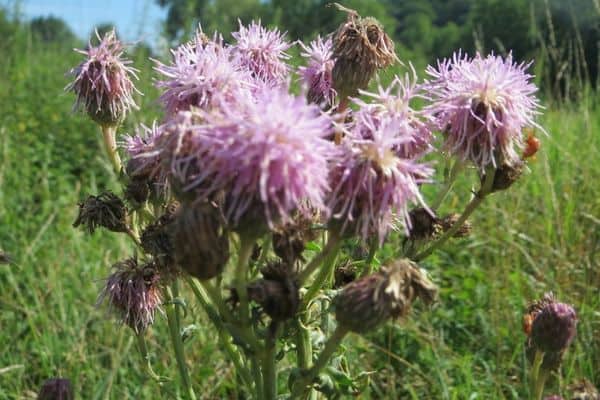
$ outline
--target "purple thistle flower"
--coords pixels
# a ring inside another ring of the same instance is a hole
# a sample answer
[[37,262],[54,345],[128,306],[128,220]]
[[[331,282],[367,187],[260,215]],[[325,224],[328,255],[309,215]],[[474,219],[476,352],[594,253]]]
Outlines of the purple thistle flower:
[[309,102],[315,103],[324,107],[328,108],[334,105],[336,94],[333,84],[332,72],[335,62],[333,55],[333,44],[331,39],[324,40],[319,36],[307,46],[301,42],[299,42],[304,51],[300,54],[309,60],[307,66],[300,66],[298,70],[308,90],[307,95]]
[[160,141],[164,134],[163,126],[158,126],[155,120],[151,128],[142,124],[140,128],[142,132],[138,132],[135,136],[127,136],[122,146],[130,156],[130,160],[127,165],[126,172],[131,176],[156,176],[160,167]]
[[422,155],[432,149],[433,135],[431,131],[433,122],[427,114],[412,108],[410,103],[416,98],[424,98],[420,92],[421,88],[416,85],[417,76],[411,64],[412,77],[408,73],[403,77],[396,76],[390,85],[386,89],[379,85],[377,93],[363,91],[359,92],[371,98],[372,102],[368,103],[358,98],[352,100],[361,107],[355,115],[358,122],[357,131],[364,132],[360,135],[366,135],[373,129],[368,126],[361,126],[362,115],[371,113],[371,118],[366,118],[377,126],[383,118],[397,119],[400,127],[399,135],[409,139],[395,150],[401,158],[411,159]]
[[119,123],[131,108],[138,108],[132,96],[134,91],[141,93],[134,86],[130,76],[138,79],[135,68],[129,66],[132,61],[121,59],[124,50],[123,45],[117,38],[114,29],[101,38],[96,31],[100,43],[97,47],[93,47],[90,42],[87,50],[75,50],[86,56],[86,60],[70,71],[71,75],[75,76],[75,80],[67,86],[65,90],[73,91],[77,97],[74,107],[76,109],[83,107],[93,120],[104,125],[114,125]]
[[156,65],[155,69],[166,78],[156,82],[156,86],[165,90],[160,99],[164,104],[168,115],[172,116],[180,111],[189,110],[192,106],[208,110],[214,107],[219,107],[223,102],[234,101],[248,89],[251,76],[243,69],[232,62],[230,48],[224,47],[218,37],[206,42],[201,34],[197,34],[196,39],[192,42],[180,46],[172,51],[173,61],[168,65],[155,60]]
[[308,212],[306,205],[325,211],[324,197],[328,187],[328,162],[335,146],[324,138],[332,131],[332,120],[315,105],[308,105],[305,99],[293,96],[279,89],[266,89],[258,93],[255,101],[249,101],[235,107],[226,107],[217,113],[201,113],[199,120],[194,126],[194,115],[181,116],[181,120],[171,143],[171,174],[184,183],[182,188],[202,199],[212,199],[222,193],[226,194],[224,209],[225,215],[230,224],[237,226],[242,219],[257,217],[261,220],[266,220],[270,227],[279,222],[285,223],[291,220],[293,211]]
[[431,168],[410,158],[403,158],[398,150],[411,143],[414,135],[407,134],[407,121],[389,116],[375,116],[369,113],[359,113],[360,119],[353,128],[341,146],[342,154],[335,162],[330,178],[333,188],[329,203],[334,218],[342,221],[341,232],[345,231],[350,225],[364,241],[375,234],[382,243],[393,223],[394,215],[398,215],[400,224],[410,228],[410,221],[408,217],[408,206],[412,201],[425,205],[419,190],[419,184],[426,182],[433,173]]
[[482,169],[491,164],[497,166],[507,162],[510,166],[521,159],[515,148],[522,148],[524,140],[522,130],[526,127],[536,127],[544,131],[534,120],[541,107],[535,95],[537,88],[531,81],[532,75],[525,72],[532,63],[515,64],[510,53],[506,59],[492,54],[484,58],[479,53],[472,59],[460,53],[454,53],[452,60],[445,60],[437,63],[437,68],[429,66],[426,72],[432,79],[425,84],[433,103],[425,109],[437,120],[438,128],[444,131],[446,149],[463,160],[469,160]]
[[161,300],[159,282],[160,278],[156,267],[152,264],[139,265],[135,257],[118,263],[113,266],[115,270],[108,278],[105,286],[100,294],[98,304],[107,299],[110,309],[115,311],[122,323],[126,324],[139,334],[153,323],[156,310],[160,308]]
[[289,72],[289,66],[285,63],[290,57],[285,51],[291,47],[291,44],[284,40],[285,33],[281,33],[278,29],[269,30],[261,26],[260,22],[252,21],[250,25],[246,28],[239,20],[239,31],[232,33],[232,36],[236,39],[236,43],[233,47],[234,56],[236,60],[240,65],[248,70],[256,78],[274,86],[285,82]]
[[572,306],[554,301],[552,301],[541,308],[534,318],[531,329],[531,340],[535,347],[544,352],[560,352],[565,350],[570,344],[574,338],[576,333],[577,317],[576,313]]

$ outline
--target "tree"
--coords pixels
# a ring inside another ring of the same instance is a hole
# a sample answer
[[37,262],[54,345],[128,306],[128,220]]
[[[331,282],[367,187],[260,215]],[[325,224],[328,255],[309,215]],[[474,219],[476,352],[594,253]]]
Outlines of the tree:
[[37,17],[32,19],[30,23],[30,29],[34,37],[46,43],[59,43],[63,44],[68,43],[72,43],[76,41],[76,37],[67,24],[62,19],[51,16],[46,17]]

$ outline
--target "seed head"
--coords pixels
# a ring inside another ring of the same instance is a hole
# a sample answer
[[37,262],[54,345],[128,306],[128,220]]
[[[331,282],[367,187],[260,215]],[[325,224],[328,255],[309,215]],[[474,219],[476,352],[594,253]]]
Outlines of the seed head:
[[156,310],[160,307],[161,302],[160,289],[159,285],[161,280],[157,267],[154,263],[138,264],[137,258],[131,258],[113,265],[113,272],[107,280],[106,285],[100,294],[98,304],[107,301],[110,309],[114,312],[121,322],[129,326],[138,334],[142,333],[153,323]]
[[131,62],[121,58],[124,51],[122,43],[117,39],[115,31],[111,29],[102,39],[96,31],[100,43],[97,47],[93,47],[90,42],[87,50],[75,50],[86,56],[86,60],[70,71],[71,75],[75,76],[75,80],[67,86],[66,90],[73,91],[77,96],[75,108],[83,108],[93,120],[102,125],[114,126],[121,122],[131,108],[138,108],[132,96],[134,91],[139,93],[133,84],[131,77],[138,79],[136,74],[137,70],[130,66]]
[[52,378],[45,381],[42,386],[38,394],[37,400],[74,400],[74,395],[70,380],[65,378]]
[[418,297],[427,304],[431,304],[437,298],[437,288],[417,265],[409,260],[403,259],[397,261],[375,273],[355,281],[345,286],[340,293],[334,300],[336,318],[339,324],[356,333],[364,333],[375,328],[389,319],[403,317],[407,315],[414,300]]
[[105,192],[97,196],[90,195],[85,201],[79,204],[79,213],[77,218],[73,224],[74,228],[83,224],[92,235],[97,227],[101,226],[113,232],[125,232],[128,230],[127,219],[127,210],[122,200],[111,192]]

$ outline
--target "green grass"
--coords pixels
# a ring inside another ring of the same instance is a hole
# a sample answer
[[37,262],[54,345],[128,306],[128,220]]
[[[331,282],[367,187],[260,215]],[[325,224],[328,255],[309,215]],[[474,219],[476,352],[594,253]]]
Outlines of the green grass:
[[[549,108],[541,121],[551,135],[542,139],[542,149],[527,174],[508,191],[491,196],[473,218],[474,231],[470,238],[453,243],[424,262],[441,288],[441,303],[432,310],[416,309],[410,319],[386,327],[364,338],[353,336],[345,342],[352,375],[370,371],[369,398],[446,399],[516,399],[526,397],[526,361],[524,355],[521,316],[526,303],[551,289],[564,301],[574,303],[580,317],[578,335],[564,362],[560,378],[549,381],[548,392],[557,392],[576,379],[584,377],[600,385],[600,184],[600,109],[591,98],[580,103]],[[71,113],[72,96],[61,92],[68,81],[63,72],[77,63],[77,56],[62,49],[37,47],[21,32],[17,50],[6,49],[0,72],[0,244],[16,261],[0,268],[0,399],[33,398],[41,383],[50,376],[70,377],[80,399],[130,399],[172,397],[145,377],[131,332],[112,323],[103,310],[95,307],[97,293],[112,263],[131,254],[127,240],[99,231],[92,237],[72,228],[79,200],[107,188],[117,188],[103,155],[97,128],[80,114]],[[201,326],[186,346],[190,358],[193,378],[204,398],[235,398],[236,386],[231,365],[218,355],[217,336],[190,300],[190,312],[184,322]],[[149,337],[156,372],[176,378],[176,365],[169,352],[165,320],[161,317]],[[152,73],[147,62],[141,70],[144,112],[135,114],[121,131],[131,132],[132,127],[157,115],[156,93],[149,84]],[[462,180],[448,203],[448,211],[463,207],[474,178]]]

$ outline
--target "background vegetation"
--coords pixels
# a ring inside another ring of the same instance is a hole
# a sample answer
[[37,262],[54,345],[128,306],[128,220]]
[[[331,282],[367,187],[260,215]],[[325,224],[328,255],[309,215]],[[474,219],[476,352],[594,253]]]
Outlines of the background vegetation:
[[[584,377],[600,386],[600,184],[600,112],[595,95],[600,15],[597,1],[485,0],[379,1],[351,0],[343,4],[379,18],[396,38],[401,58],[420,67],[459,48],[505,53],[511,49],[519,60],[536,59],[534,68],[547,109],[541,121],[551,136],[540,136],[543,145],[528,174],[509,191],[492,196],[474,218],[474,234],[428,259],[424,265],[442,288],[441,303],[431,311],[417,309],[404,323],[392,324],[366,337],[353,336],[346,344],[352,376],[366,372],[368,388],[362,398],[453,399],[516,399],[525,397],[527,363],[524,356],[521,317],[525,304],[550,289],[575,306],[580,316],[578,336],[559,374],[549,384],[551,391],[564,393],[568,385]],[[43,380],[57,375],[71,378],[80,399],[126,399],[157,398],[159,389],[145,376],[130,333],[109,321],[104,310],[94,307],[98,290],[112,263],[130,254],[127,243],[100,230],[92,238],[71,227],[79,201],[106,188],[118,188],[103,155],[96,127],[83,116],[71,113],[72,96],[62,92],[69,79],[63,74],[80,60],[71,47],[83,45],[60,19],[46,17],[24,22],[7,10],[0,10],[0,191],[0,246],[13,256],[14,263],[0,266],[0,399],[33,398]],[[183,39],[200,17],[206,30],[235,28],[237,16],[244,20],[261,17],[265,23],[281,25],[293,40],[331,32],[342,17],[319,0],[235,0],[211,1],[159,0],[170,10],[164,33],[174,42]],[[185,322],[196,327],[187,343],[194,378],[206,398],[238,398],[231,366],[219,357],[216,333],[208,328],[201,310],[192,310]],[[142,111],[131,116],[121,132],[132,132],[138,124],[160,117],[151,80],[154,75],[147,57],[153,48],[140,45],[131,54],[141,73]],[[175,376],[175,365],[167,350],[165,326],[160,321],[150,334],[155,369],[162,375]],[[464,179],[458,187],[447,209],[462,206],[473,180]],[[381,78],[388,79],[394,71],[386,71]]]

